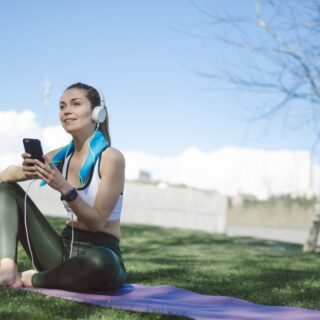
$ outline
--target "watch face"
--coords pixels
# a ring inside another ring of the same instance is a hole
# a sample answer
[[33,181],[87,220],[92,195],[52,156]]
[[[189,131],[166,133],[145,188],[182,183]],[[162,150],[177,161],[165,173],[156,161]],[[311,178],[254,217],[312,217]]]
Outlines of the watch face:
[[72,189],[69,193],[64,196],[61,197],[61,199],[66,201],[69,202],[70,202],[76,199],[78,195],[77,191],[74,187],[74,189]]

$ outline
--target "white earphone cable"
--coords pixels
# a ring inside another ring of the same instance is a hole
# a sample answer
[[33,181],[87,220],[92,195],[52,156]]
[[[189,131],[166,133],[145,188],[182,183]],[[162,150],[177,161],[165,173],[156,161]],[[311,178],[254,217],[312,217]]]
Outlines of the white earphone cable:
[[[34,269],[38,269],[35,267],[33,254],[32,252],[27,225],[27,205],[26,205],[28,193],[31,186],[36,180],[37,179],[33,179],[28,185],[25,193],[24,204],[24,222],[26,233],[27,241],[30,254],[32,263]],[[74,238],[74,218],[73,211],[71,211],[71,225],[72,229],[71,242],[69,257],[70,258],[72,257]],[[89,144],[89,151],[91,152],[93,160],[94,162],[95,156],[91,148],[90,143]],[[67,158],[70,146],[69,147],[67,151],[64,160],[64,164]],[[92,136],[96,133],[99,128],[99,124],[98,124]],[[84,161],[82,165],[83,165],[85,161]]]
[[28,229],[27,226],[27,211],[26,206],[27,198],[30,186],[37,180],[35,179],[33,179],[28,185],[25,193],[24,202],[24,223],[26,234],[27,241],[30,254],[32,263],[34,269],[38,269],[35,267],[34,260],[34,259],[32,251],[30,242]]
[[[72,256],[73,249],[74,237],[74,217],[72,209],[71,212],[71,240],[69,256],[70,259]],[[68,153],[70,149],[70,143],[66,153],[64,160],[64,164],[65,164],[67,156],[68,156]],[[70,162],[70,159],[69,160]]]
[[74,224],[73,215],[73,211],[71,214],[71,218],[72,232],[71,241],[71,245],[70,249],[69,258],[73,257],[72,256],[73,249],[74,235]]

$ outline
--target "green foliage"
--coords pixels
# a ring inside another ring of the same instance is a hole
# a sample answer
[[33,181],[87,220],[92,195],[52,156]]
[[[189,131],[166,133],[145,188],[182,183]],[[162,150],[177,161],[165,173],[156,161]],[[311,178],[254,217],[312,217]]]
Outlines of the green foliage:
[[[299,245],[289,244],[281,242],[259,240],[252,238],[229,237],[186,230],[174,229],[137,225],[123,225],[122,230],[122,249],[128,273],[128,282],[150,285],[173,285],[204,294],[230,296],[241,298],[259,304],[296,306],[316,309],[320,309],[320,274],[317,254],[303,254]],[[180,317],[151,314],[146,314],[103,308],[64,300],[16,290],[0,288],[0,319],[90,319],[94,320],[103,319],[178,319]],[[30,262],[19,247],[19,266],[21,270],[32,267]],[[48,218],[58,230],[62,228],[65,219],[55,218]]]
[[[257,199],[253,196],[242,195],[241,198],[242,206],[247,208],[259,206],[266,206],[271,207],[277,205],[282,205],[285,207],[289,207],[289,208],[295,205],[306,209],[310,209],[313,208],[316,202],[316,197],[309,198],[303,197],[293,197],[290,195],[272,196],[269,198],[265,200],[259,200]],[[232,207],[233,206],[232,201],[229,197],[228,201],[228,205]]]

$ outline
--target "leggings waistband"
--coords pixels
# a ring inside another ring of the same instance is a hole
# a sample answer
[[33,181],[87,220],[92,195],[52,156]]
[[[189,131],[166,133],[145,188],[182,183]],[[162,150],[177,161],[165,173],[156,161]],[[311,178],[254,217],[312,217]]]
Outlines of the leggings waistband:
[[[77,241],[84,242],[88,242],[92,244],[93,245],[99,246],[103,246],[108,248],[115,252],[115,253],[121,257],[120,244],[120,243],[119,239],[112,235],[107,233],[102,232],[98,232],[94,233],[89,231],[82,230],[74,228],[74,240]],[[65,239],[71,240],[72,238],[72,229],[70,226],[66,226],[62,231],[61,233],[61,237]]]

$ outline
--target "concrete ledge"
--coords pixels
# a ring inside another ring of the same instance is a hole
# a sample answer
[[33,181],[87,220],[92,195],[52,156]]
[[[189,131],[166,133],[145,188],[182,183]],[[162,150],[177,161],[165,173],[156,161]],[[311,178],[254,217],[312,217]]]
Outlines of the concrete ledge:
[[287,242],[292,243],[300,244],[304,244],[307,238],[309,233],[309,229],[300,229],[278,228],[252,227],[233,226],[232,225],[227,227],[226,235],[231,236],[245,236],[252,237],[269,240],[274,240]]

